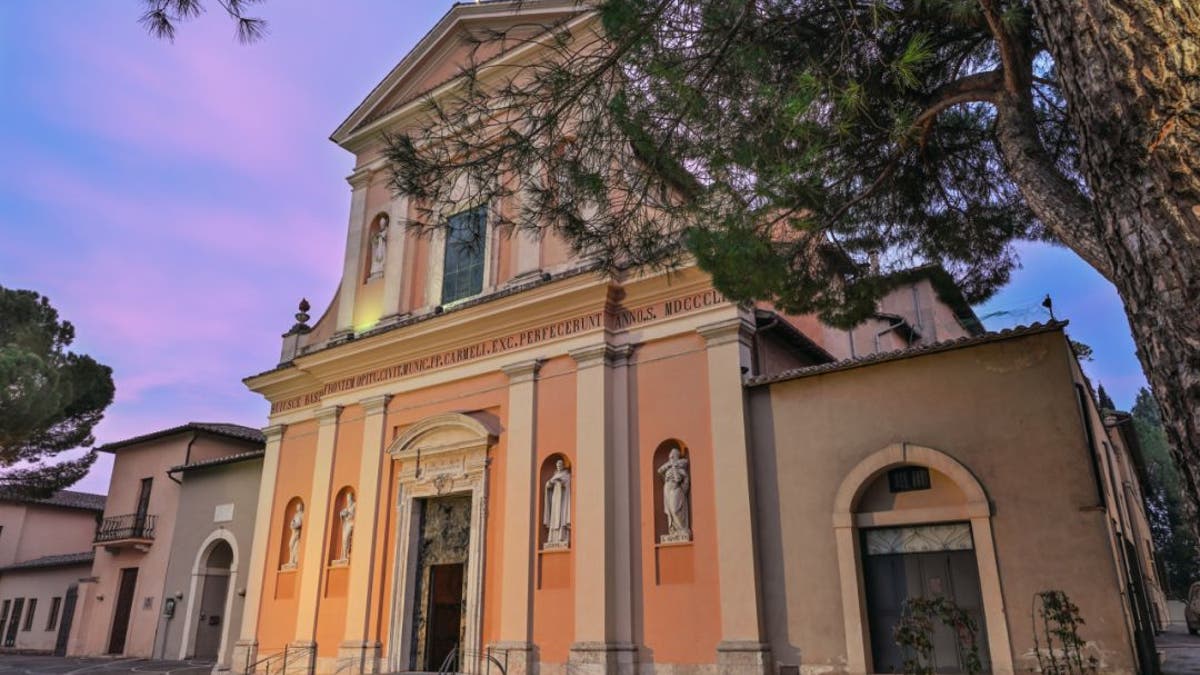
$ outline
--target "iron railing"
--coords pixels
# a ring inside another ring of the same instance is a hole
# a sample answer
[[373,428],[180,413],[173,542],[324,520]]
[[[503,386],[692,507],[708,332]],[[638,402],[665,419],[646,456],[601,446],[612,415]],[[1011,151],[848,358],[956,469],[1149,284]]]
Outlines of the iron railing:
[[295,672],[297,662],[304,664],[303,674],[312,675],[315,671],[315,665],[316,645],[299,646],[287,645],[283,650],[263,657],[250,663],[251,652],[247,652],[247,664],[245,670],[245,675],[288,675],[289,660]]
[[97,529],[95,541],[99,543],[130,539],[152,540],[155,535],[156,515],[134,513],[104,518]]
[[484,675],[490,675],[494,667],[501,675],[506,675],[507,665],[507,651],[504,652],[504,662],[502,662],[492,654],[491,646],[482,652],[464,649],[455,646],[446,656],[438,671],[439,675],[448,675],[459,673],[469,672],[460,661],[481,660]]

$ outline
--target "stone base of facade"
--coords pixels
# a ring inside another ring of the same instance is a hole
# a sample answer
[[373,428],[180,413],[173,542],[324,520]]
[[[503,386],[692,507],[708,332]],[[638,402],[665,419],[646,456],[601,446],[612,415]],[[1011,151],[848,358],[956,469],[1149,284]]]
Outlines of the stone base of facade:
[[258,642],[255,640],[239,640],[235,642],[231,657],[230,670],[235,675],[244,675],[248,672],[257,659],[258,647]]
[[746,641],[721,641],[717,647],[717,663],[719,675],[771,675],[773,666],[769,646],[763,643]]
[[286,650],[286,657],[271,669],[273,674],[278,667],[279,675],[311,675],[315,672],[330,672],[332,668],[322,670],[317,662],[316,643],[311,641],[300,641],[289,644]]
[[637,656],[638,652],[636,647],[629,643],[579,642],[571,644],[568,659],[568,670],[574,675],[635,675],[638,669]]
[[380,672],[380,662],[381,646],[380,642],[366,641],[364,642],[343,642],[339,647],[337,659],[337,671],[357,675],[374,675]]
[[[488,654],[502,664],[506,675],[533,675],[537,670],[535,661],[534,644],[527,642],[510,641],[491,643],[488,648]],[[480,670],[485,673],[494,672],[488,663],[483,663]]]

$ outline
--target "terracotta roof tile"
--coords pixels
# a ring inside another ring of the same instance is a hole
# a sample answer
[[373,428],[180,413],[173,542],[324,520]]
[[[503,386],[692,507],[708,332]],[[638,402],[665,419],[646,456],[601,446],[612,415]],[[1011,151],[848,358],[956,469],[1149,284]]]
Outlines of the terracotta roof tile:
[[28,569],[33,569],[91,564],[94,558],[94,551],[87,551],[78,553],[51,555],[41,557],[17,563],[1,568],[0,571],[10,571]]
[[199,432],[261,444],[265,442],[265,438],[260,430],[242,425],[227,423],[212,423],[190,422],[186,424],[102,445],[95,449],[99,451],[112,452],[126,446],[188,432]]
[[747,386],[756,386],[821,374],[871,365],[994,342],[1012,338],[1059,330],[1067,325],[1068,321],[1049,321],[971,336],[888,352],[881,352],[834,362],[786,370],[778,373],[747,378],[744,383]]

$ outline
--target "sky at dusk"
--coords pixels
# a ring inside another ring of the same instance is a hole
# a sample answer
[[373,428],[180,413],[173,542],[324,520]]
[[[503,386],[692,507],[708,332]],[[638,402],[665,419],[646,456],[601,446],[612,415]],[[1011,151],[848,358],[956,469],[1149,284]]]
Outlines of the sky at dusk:
[[[214,0],[207,16],[183,25],[174,44],[149,37],[137,22],[140,1],[6,0],[0,7],[0,286],[41,291],[77,329],[75,348],[113,367],[117,396],[95,434],[100,444],[192,421],[225,421],[260,427],[266,424],[267,405],[241,383],[243,377],[275,366],[281,340],[301,296],[311,299],[317,316],[333,295],[340,273],[350,193],[344,178],[352,169],[352,157],[326,137],[450,6],[451,2],[382,0],[268,0],[257,12],[271,23],[268,38],[250,46],[239,45]],[[1084,367],[1126,409],[1144,381],[1115,289],[1066,250],[1038,244],[1021,246],[1024,267],[1000,294],[975,310],[992,330],[1047,318],[1040,299],[1050,292],[1057,316],[1071,320],[1070,334],[1095,348],[1095,360]],[[105,454],[77,489],[106,493],[111,457]]]

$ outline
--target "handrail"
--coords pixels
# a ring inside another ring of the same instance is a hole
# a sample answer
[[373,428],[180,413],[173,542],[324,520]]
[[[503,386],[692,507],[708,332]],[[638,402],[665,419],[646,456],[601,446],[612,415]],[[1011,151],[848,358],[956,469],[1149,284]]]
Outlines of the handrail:
[[156,515],[141,513],[105,517],[96,529],[95,542],[100,543],[125,539],[153,539],[155,535]]
[[299,654],[311,653],[313,658],[308,658],[307,675],[313,675],[315,667],[316,644],[303,646],[286,645],[282,651],[276,652],[249,664],[250,655],[248,651],[247,656],[247,666],[244,675],[253,675],[259,672],[259,666],[266,666],[262,671],[263,675],[272,675],[272,663],[277,660],[282,660],[281,667],[273,672],[283,675],[287,675],[289,656]]
[[[452,673],[460,673],[465,672],[462,668],[462,664],[456,660],[460,657],[473,658],[483,658],[495,665],[500,672],[500,675],[506,675],[506,668],[504,664],[491,654],[490,648],[482,652],[474,650],[461,649],[456,645],[447,655],[438,671],[439,674],[444,675]],[[450,664],[455,664],[459,666],[459,670],[450,670]]]

